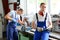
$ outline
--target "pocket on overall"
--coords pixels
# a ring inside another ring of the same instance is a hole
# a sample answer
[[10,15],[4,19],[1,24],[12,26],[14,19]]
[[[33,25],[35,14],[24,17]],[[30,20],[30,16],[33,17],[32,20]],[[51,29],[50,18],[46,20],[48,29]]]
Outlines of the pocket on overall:
[[44,27],[46,24],[45,20],[44,22],[39,21],[41,22],[37,21],[37,27],[39,27],[46,28]]
[[11,27],[16,28],[17,23],[11,22],[7,25],[10,25]]

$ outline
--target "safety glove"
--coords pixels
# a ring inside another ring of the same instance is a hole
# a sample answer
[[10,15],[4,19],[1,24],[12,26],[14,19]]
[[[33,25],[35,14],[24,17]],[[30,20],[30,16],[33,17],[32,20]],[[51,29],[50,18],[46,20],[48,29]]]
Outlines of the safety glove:
[[17,22],[16,19],[13,18],[12,20],[13,22]]

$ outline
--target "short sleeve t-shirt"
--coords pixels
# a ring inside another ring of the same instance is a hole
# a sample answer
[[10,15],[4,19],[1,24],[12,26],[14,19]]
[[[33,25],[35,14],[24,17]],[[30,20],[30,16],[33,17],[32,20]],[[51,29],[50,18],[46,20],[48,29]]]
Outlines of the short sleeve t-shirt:
[[[10,11],[9,13],[10,17],[14,18],[18,18],[16,19],[20,20],[20,15],[15,12],[17,11],[12,10],[14,11]],[[11,20],[7,21],[10,22],[11,22]]]
[[[47,22],[52,22],[50,14],[46,12],[44,12],[44,14],[43,12],[44,16],[39,15],[39,13],[37,13],[38,17],[39,22],[40,21],[44,21],[46,16],[46,13],[47,13],[46,25],[48,28],[49,23]],[[37,26],[37,22],[36,13],[33,17],[33,20]]]

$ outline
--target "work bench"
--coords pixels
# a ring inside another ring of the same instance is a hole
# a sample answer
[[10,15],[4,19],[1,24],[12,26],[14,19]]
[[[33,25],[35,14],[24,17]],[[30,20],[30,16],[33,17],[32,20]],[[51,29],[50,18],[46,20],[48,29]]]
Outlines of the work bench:
[[[33,32],[29,30],[30,31],[24,31],[26,32],[21,31],[21,28],[19,27],[17,27],[18,33],[18,39],[21,40],[33,40],[34,32]],[[50,40],[57,39],[55,40],[60,40],[60,34],[52,32],[50,32],[49,38],[54,38]]]

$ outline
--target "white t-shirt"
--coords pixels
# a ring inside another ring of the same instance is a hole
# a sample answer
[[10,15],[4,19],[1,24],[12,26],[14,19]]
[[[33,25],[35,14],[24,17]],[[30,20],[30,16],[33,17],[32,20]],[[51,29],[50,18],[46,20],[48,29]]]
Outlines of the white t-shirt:
[[[39,15],[39,13],[37,13],[38,17],[39,22],[40,21],[44,21],[46,16],[46,13],[47,13],[46,25],[48,28],[49,23],[47,22],[52,22],[50,14],[46,12],[44,12],[44,14],[43,12],[44,16]],[[33,17],[33,20],[37,26],[37,22],[36,13]]]
[[[20,15],[15,12],[17,11],[12,10],[14,11],[10,11],[9,13],[10,17],[14,18],[18,18],[16,19],[20,20]],[[11,22],[11,20],[7,21],[10,22]]]

